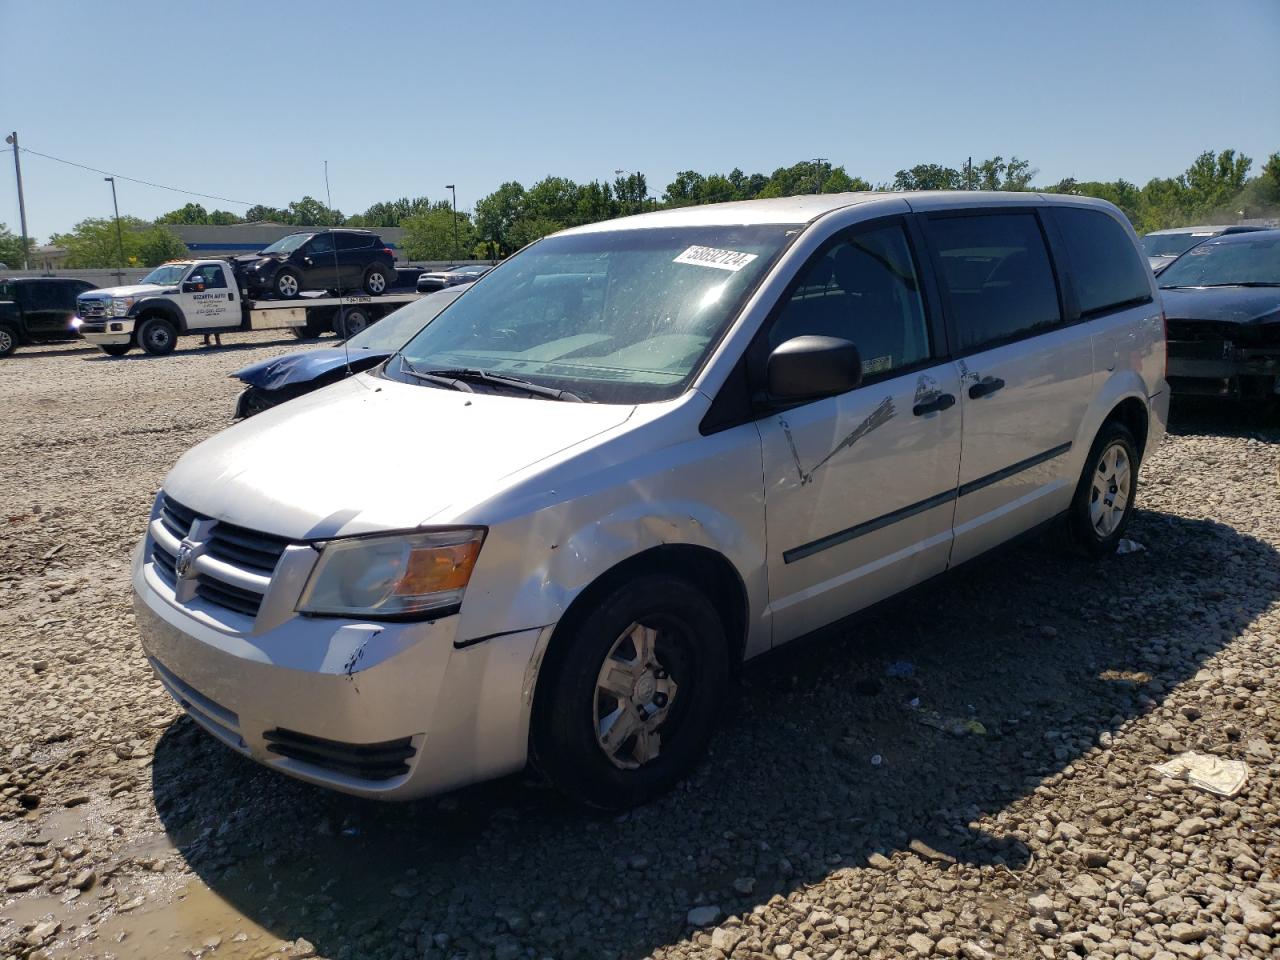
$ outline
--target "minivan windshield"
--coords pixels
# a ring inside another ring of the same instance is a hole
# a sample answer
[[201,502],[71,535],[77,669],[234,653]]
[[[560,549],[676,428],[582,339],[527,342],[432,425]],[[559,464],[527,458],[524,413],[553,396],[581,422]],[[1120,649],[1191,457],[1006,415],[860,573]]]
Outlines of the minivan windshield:
[[310,238],[311,234],[303,233],[288,235],[284,237],[259,251],[261,254],[278,253],[290,253],[299,247]]
[[442,309],[468,289],[463,284],[425,296],[397,310],[351,337],[346,342],[348,349],[391,353],[401,347],[416,333],[439,314]]
[[1165,269],[1157,278],[1160,288],[1207,286],[1280,286],[1280,233],[1272,232],[1267,234],[1250,234],[1248,239],[1242,239],[1240,235],[1233,235],[1228,239],[1209,241],[1194,247]]
[[180,282],[190,267],[191,263],[178,263],[174,264],[165,264],[157,267],[142,279],[142,284],[171,285]]
[[407,382],[424,382],[410,373],[458,370],[479,371],[566,391],[586,401],[604,403],[642,403],[671,398],[684,390],[754,287],[801,228],[797,225],[758,225],[634,228],[555,236],[536,243],[486,275],[403,347],[400,360],[387,364],[384,375]]

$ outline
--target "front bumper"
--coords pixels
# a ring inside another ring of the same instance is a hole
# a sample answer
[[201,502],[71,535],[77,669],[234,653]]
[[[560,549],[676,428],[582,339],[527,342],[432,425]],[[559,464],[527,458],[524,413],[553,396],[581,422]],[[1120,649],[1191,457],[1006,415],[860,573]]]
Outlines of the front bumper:
[[73,325],[83,339],[96,345],[121,345],[130,343],[134,334],[135,319],[127,317],[116,317],[87,319],[76,317],[73,321]]
[[381,799],[407,799],[448,790],[522,769],[527,758],[529,716],[536,670],[551,628],[534,628],[455,649],[458,616],[413,623],[372,622],[292,615],[282,620],[264,614],[231,627],[211,616],[206,601],[179,604],[167,582],[155,571],[146,542],[137,550],[133,570],[134,603],[143,648],[161,683],[197,724],[229,747],[285,774],[346,793]]
[[1209,339],[1179,340],[1171,339],[1168,343],[1168,378],[1174,393],[1184,395],[1217,396],[1227,398],[1240,399],[1255,393],[1275,392],[1280,380],[1280,344],[1241,344],[1229,339]]

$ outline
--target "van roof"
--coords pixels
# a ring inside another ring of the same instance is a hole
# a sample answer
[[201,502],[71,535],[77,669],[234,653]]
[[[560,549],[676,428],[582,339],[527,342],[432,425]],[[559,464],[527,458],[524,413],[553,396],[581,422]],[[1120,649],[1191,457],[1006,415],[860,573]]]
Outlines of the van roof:
[[1111,208],[1106,202],[1084,197],[1026,192],[974,191],[864,191],[845,193],[808,195],[706,204],[672,208],[574,227],[562,232],[573,234],[644,228],[808,223],[833,211],[862,204],[873,204],[906,200],[913,210],[932,210],[966,206],[1021,205],[1036,203],[1097,206]]

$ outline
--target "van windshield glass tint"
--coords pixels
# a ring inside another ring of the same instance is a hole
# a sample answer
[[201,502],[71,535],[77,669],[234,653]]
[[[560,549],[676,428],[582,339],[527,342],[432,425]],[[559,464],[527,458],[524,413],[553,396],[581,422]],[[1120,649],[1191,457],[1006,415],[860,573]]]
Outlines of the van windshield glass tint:
[[[751,290],[800,228],[791,224],[614,230],[548,238],[532,246],[482,278],[400,351],[416,370],[467,368],[518,378],[570,392],[587,401],[611,403],[653,402],[682,393]],[[385,375],[395,376],[401,365],[390,364]]]
[[1149,235],[1143,238],[1142,244],[1147,256],[1176,256],[1184,252],[1191,247],[1209,238],[1210,234],[1177,233],[1173,234]]
[[262,249],[259,253],[290,253],[302,245],[311,236],[307,234],[296,234],[286,236],[272,244]]

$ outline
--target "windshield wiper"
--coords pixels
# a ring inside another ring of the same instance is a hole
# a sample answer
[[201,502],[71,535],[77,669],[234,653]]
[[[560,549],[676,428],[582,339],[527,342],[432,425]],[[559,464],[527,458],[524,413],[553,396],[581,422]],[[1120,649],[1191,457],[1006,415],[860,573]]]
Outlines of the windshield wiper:
[[538,384],[522,379],[504,376],[473,368],[446,368],[425,371],[425,375],[462,382],[475,382],[521,390],[531,395],[549,399],[573,402],[584,402],[582,398],[570,392]]
[[418,380],[435,385],[464,392],[475,393],[474,389],[467,383],[458,378],[441,375],[435,372],[417,370],[405,357],[399,356],[401,369],[405,373]]
[[1236,282],[1205,284],[1202,286],[1211,287],[1223,287],[1227,286],[1250,287],[1275,287],[1280,286],[1280,282],[1254,281],[1240,281]]

